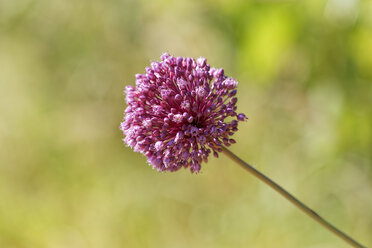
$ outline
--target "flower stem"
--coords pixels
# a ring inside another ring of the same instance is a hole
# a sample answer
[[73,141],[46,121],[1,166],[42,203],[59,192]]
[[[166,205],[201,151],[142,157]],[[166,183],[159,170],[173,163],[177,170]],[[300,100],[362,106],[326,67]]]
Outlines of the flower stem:
[[367,248],[362,245],[340,230],[338,229],[320,216],[314,211],[296,198],[284,189],[279,185],[247,163],[242,160],[229,150],[222,146],[222,152],[235,162],[248,171],[256,177],[265,183],[284,197],[310,217],[316,221],[330,231],[349,244],[354,247],[363,248]]

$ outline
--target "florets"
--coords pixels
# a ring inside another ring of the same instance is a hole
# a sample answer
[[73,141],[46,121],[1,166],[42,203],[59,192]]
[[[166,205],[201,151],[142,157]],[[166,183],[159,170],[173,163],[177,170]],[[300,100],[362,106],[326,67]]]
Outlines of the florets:
[[247,119],[245,115],[236,113],[236,90],[237,82],[232,78],[225,77],[223,69],[210,68],[205,58],[196,59],[191,58],[173,57],[168,54],[162,54],[160,62],[152,62],[150,67],[146,67],[146,74],[136,74],[136,87],[126,86],[126,101],[128,105],[125,111],[125,116],[120,128],[125,136],[124,142],[136,151],[145,155],[152,166],[160,171],[176,171],[183,167],[190,168],[191,172],[200,172],[202,161],[207,162],[208,157],[212,152],[217,158],[222,145],[229,146],[236,141],[230,138],[238,129],[238,122]]

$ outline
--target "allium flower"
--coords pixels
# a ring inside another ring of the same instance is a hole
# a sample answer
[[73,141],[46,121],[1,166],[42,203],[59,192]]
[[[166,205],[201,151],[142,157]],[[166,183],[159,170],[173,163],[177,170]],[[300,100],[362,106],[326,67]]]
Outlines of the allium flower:
[[200,172],[202,161],[206,162],[210,153],[217,157],[222,145],[228,146],[236,142],[230,138],[238,129],[238,122],[247,119],[245,115],[236,113],[236,92],[237,81],[224,75],[223,69],[210,68],[204,58],[195,59],[191,58],[173,57],[168,54],[163,54],[160,62],[152,62],[150,67],[146,67],[146,74],[136,74],[136,87],[126,86],[126,101],[128,105],[125,111],[125,116],[120,128],[125,136],[124,142],[136,151],[145,155],[152,166],[160,171],[176,171],[183,167],[190,168],[191,172]]
[[276,183],[249,164],[245,162],[226,148],[236,142],[230,138],[238,129],[238,122],[247,119],[245,115],[236,113],[236,90],[237,82],[233,79],[225,76],[223,69],[210,68],[205,59],[201,57],[196,61],[192,58],[173,57],[167,54],[163,54],[160,62],[153,62],[150,67],[146,67],[146,74],[136,74],[136,88],[130,86],[126,87],[126,101],[128,105],[125,111],[125,116],[120,128],[125,136],[124,142],[136,151],[145,155],[151,165],[159,171],[178,171],[181,167],[190,168],[191,172],[200,172],[202,160],[206,162],[209,154],[213,152],[214,156],[218,157],[218,152],[221,152],[279,193],[302,211],[346,242],[354,247],[365,247],[331,224]]

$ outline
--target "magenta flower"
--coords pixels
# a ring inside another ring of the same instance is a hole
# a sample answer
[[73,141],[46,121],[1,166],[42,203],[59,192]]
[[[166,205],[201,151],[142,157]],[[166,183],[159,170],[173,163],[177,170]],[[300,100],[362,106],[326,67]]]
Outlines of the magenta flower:
[[223,69],[210,68],[205,59],[201,57],[196,61],[192,58],[173,57],[167,54],[163,54],[160,62],[153,62],[150,67],[146,67],[146,74],[136,74],[136,88],[130,86],[126,87],[126,101],[128,105],[125,111],[125,116],[120,128],[125,136],[124,142],[136,151],[145,155],[151,165],[159,171],[178,171],[181,167],[190,168],[191,172],[200,172],[202,160],[206,162],[209,154],[213,152],[214,156],[218,157],[218,152],[221,152],[279,193],[314,220],[354,247],[364,247],[345,233],[333,226],[314,211],[304,204],[275,182],[252,166],[239,158],[225,147],[236,142],[230,138],[238,129],[238,122],[247,119],[245,115],[236,113],[236,90],[237,82],[232,78],[225,77]]
[[192,58],[173,57],[167,54],[163,54],[160,62],[152,62],[150,67],[146,67],[146,74],[136,74],[136,87],[126,86],[126,101],[128,105],[125,111],[125,116],[120,128],[125,136],[124,141],[130,147],[146,156],[150,164],[159,171],[178,171],[181,167],[190,168],[191,172],[200,172],[202,160],[206,162],[209,154],[213,152],[214,156],[218,157],[218,152],[222,151],[221,145],[229,146],[236,142],[230,138],[238,129],[238,122],[247,119],[245,115],[236,113],[236,92],[237,81],[224,75],[223,69],[210,68],[203,57],[196,60]]

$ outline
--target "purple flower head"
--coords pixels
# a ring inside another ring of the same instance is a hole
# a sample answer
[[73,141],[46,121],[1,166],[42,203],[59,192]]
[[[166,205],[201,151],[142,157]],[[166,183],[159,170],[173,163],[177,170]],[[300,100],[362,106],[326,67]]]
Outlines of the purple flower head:
[[223,69],[210,68],[204,58],[195,59],[191,58],[173,57],[168,54],[163,54],[160,62],[152,62],[150,67],[146,67],[146,74],[136,74],[136,87],[126,86],[126,101],[128,105],[125,111],[125,116],[120,128],[125,136],[124,142],[136,151],[145,155],[152,166],[160,171],[176,171],[183,167],[190,168],[191,172],[200,172],[202,161],[207,162],[208,156],[212,153],[217,157],[222,145],[229,146],[236,142],[229,137],[237,131],[238,121],[243,121],[247,119],[245,115],[236,113],[236,90],[237,82],[232,78],[225,77]]

